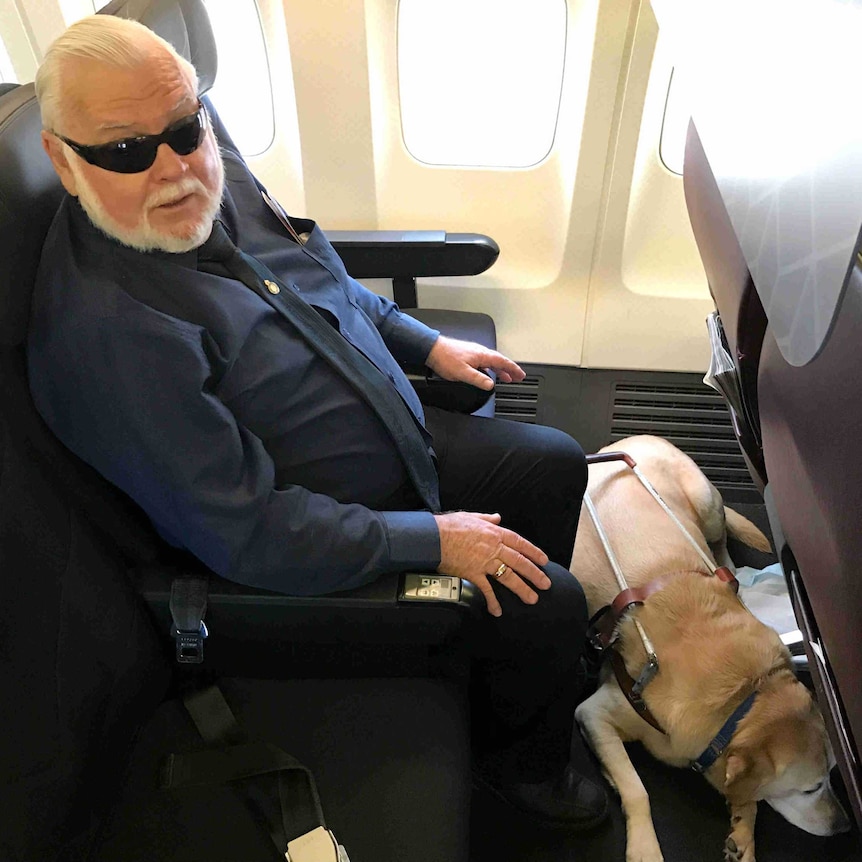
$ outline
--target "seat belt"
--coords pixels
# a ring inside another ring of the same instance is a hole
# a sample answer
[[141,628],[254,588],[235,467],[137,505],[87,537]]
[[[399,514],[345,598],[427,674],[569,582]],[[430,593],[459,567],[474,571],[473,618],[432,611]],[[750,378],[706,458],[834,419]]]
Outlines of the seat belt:
[[169,604],[172,621],[171,633],[176,642],[176,662],[183,664],[199,664],[203,662],[203,641],[209,636],[204,620],[207,605],[208,587],[208,578],[199,576],[183,576],[174,578],[171,585]]
[[345,849],[326,826],[313,775],[302,763],[272,744],[249,741],[219,689],[211,687],[184,695],[185,706],[203,739],[218,748],[187,754],[169,754],[163,765],[160,784],[165,790],[217,784],[227,784],[244,804],[258,828],[270,838],[274,853],[273,859],[290,862],[350,862]]

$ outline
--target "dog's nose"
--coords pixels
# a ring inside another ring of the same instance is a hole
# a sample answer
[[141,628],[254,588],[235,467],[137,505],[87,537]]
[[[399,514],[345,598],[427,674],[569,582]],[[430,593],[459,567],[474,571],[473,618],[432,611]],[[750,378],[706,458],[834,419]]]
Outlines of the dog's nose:
[[839,808],[834,815],[830,827],[830,834],[835,834],[850,831],[852,825],[849,818],[842,808]]

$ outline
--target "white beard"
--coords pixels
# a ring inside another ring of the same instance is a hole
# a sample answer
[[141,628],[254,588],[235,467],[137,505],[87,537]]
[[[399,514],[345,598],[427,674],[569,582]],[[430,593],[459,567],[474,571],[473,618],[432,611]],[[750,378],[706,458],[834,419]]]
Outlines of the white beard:
[[[76,182],[78,200],[91,222],[104,233],[124,245],[143,252],[156,250],[171,253],[184,253],[202,245],[210,235],[213,221],[220,209],[224,184],[224,167],[221,154],[216,148],[218,179],[218,186],[211,194],[197,178],[189,177],[159,189],[148,198],[142,215],[137,225],[130,227],[123,226],[108,214],[100,199],[84,175],[77,157],[71,150],[67,150],[67,162]],[[189,235],[179,236],[156,229],[149,222],[149,212],[152,207],[178,200],[193,192],[205,198],[206,205]]]

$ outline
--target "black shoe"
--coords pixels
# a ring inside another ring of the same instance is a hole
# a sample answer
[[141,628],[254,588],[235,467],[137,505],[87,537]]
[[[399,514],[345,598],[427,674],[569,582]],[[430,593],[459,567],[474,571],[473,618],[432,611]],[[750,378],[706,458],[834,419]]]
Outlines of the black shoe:
[[478,776],[477,783],[498,798],[545,826],[567,829],[571,831],[587,830],[598,825],[606,818],[608,811],[608,799],[603,787],[577,772],[570,763],[558,779],[535,784],[518,783],[504,784],[494,784]]

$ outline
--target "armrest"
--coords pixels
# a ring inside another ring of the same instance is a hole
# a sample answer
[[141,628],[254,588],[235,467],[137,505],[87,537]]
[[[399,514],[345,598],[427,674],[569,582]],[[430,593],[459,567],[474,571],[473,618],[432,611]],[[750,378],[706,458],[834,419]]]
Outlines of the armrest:
[[391,278],[393,282],[393,294],[396,302],[402,309],[415,308],[417,304],[416,277],[473,275],[485,272],[499,257],[499,247],[493,239],[485,235],[465,233],[448,233],[444,231],[326,231],[327,237],[342,259],[348,272],[355,278]]
[[[481,415],[493,416],[493,403],[489,403],[494,390],[486,391],[465,383],[446,381],[435,374],[426,366],[404,364],[404,370],[423,404],[467,414],[476,412],[485,407]],[[481,313],[439,309],[410,309],[407,313],[429,326],[450,337],[479,343],[491,349],[496,349],[496,333],[494,321],[490,316]],[[487,372],[493,381],[496,375],[492,372]]]
[[[205,652],[218,641],[241,644],[244,650],[269,651],[294,644],[373,644],[435,646],[448,642],[459,632],[469,610],[474,592],[472,585],[462,580],[459,601],[409,601],[402,598],[402,583],[407,573],[387,575],[358,589],[319,597],[289,596],[235,583],[210,573],[207,608],[205,619],[210,635]],[[155,617],[157,629],[169,637],[172,621],[169,607],[171,584],[177,576],[203,574],[199,564],[142,566],[132,573],[139,592]],[[436,577],[425,572],[422,577]]]
[[[436,231],[327,231],[326,235],[342,259],[348,272],[355,278],[392,277],[394,299],[401,309],[447,336],[479,343],[496,350],[496,334],[493,320],[486,314],[450,310],[417,308],[416,277],[428,276],[475,275],[487,270],[499,257],[499,247],[493,239],[485,235]],[[443,381],[424,366],[405,366],[405,371],[424,404],[464,413],[481,413],[493,417],[492,391],[484,391],[466,384]]]
[[326,235],[344,262],[348,272],[356,278],[409,277],[474,275],[484,272],[496,261],[500,251],[496,242],[488,236],[469,233],[448,233],[444,231],[326,231]]

